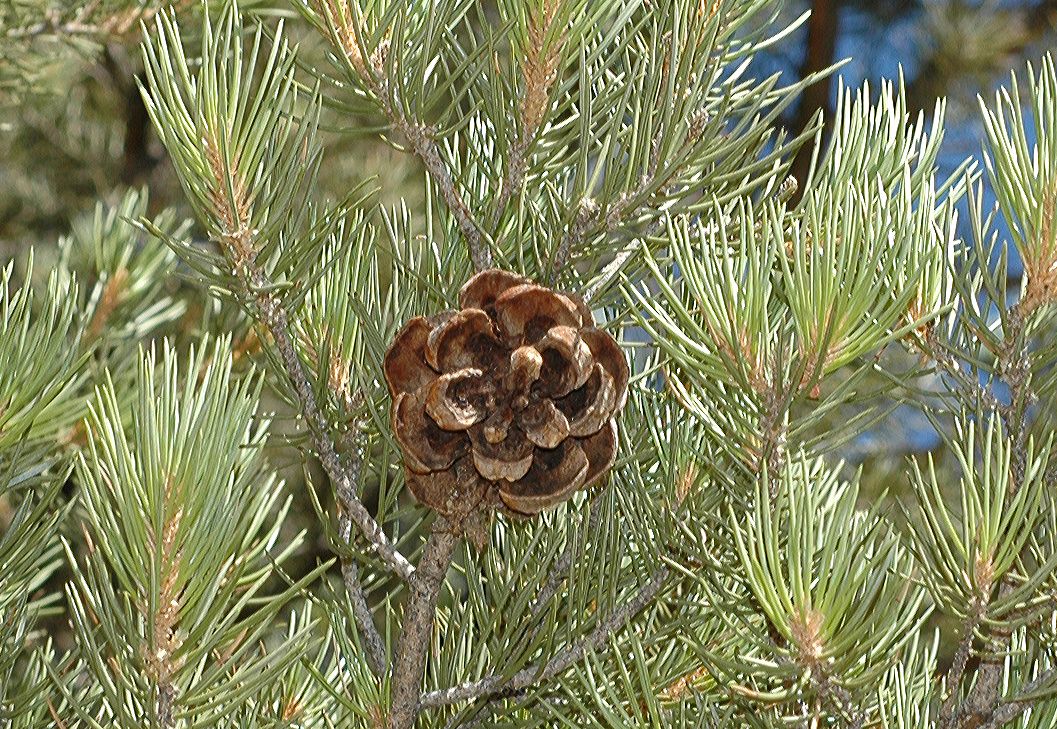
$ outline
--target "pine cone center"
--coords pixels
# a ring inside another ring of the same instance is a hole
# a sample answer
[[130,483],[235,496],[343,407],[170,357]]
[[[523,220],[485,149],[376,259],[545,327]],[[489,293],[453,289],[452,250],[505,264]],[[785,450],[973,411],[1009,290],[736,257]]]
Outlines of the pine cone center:
[[617,448],[615,418],[625,400],[629,373],[622,352],[611,336],[596,327],[591,312],[574,296],[555,292],[508,272],[493,270],[477,274],[461,289],[459,310],[411,320],[397,336],[386,354],[385,373],[393,399],[393,429],[402,449],[408,485],[420,501],[445,514],[457,516],[494,501],[487,496],[494,491],[512,512],[531,515],[596,482],[611,467]]

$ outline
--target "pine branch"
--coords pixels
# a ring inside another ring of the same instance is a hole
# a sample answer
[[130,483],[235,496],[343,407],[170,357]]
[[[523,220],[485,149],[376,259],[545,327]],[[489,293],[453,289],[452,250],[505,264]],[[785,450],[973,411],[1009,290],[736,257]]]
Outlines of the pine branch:
[[[568,265],[574,252],[584,240],[590,236],[612,232],[620,226],[625,219],[647,208],[646,199],[632,206],[631,201],[640,196],[654,183],[655,170],[648,176],[644,177],[635,191],[624,193],[611,205],[605,215],[601,216],[601,210],[593,200],[587,200],[582,203],[572,224],[566,231],[553,256],[550,268],[552,277],[556,275]],[[627,255],[618,266],[626,260]]]
[[[342,577],[347,596],[350,601],[357,627],[366,645],[366,658],[373,673],[379,677],[384,675],[388,667],[384,642],[375,624],[360,578],[358,565],[353,557],[342,557],[341,562]],[[339,518],[339,537],[351,547],[352,520],[344,511]]]
[[[359,633],[365,644],[368,665],[375,676],[379,678],[383,677],[389,668],[384,641],[374,621],[373,615],[366,599],[366,594],[360,578],[359,566],[352,554],[341,557],[341,570],[343,583]],[[358,442],[359,428],[353,428],[353,442],[349,446],[350,455],[346,458],[344,466],[352,481],[358,485],[362,482],[363,466],[363,450],[362,443]],[[345,545],[352,549],[352,521],[348,514],[343,510],[338,519],[338,536]],[[352,403],[347,404],[351,410]]]
[[967,394],[975,394],[988,409],[997,413],[1004,413],[1007,407],[997,399],[993,392],[977,379],[970,377],[959,364],[951,352],[947,344],[939,340],[935,327],[929,327],[925,339],[929,349],[928,353],[939,366],[954,379]]
[[1018,697],[1007,699],[994,708],[979,729],[1000,729],[1016,719],[1034,706],[1041,699],[1035,698],[1029,698],[1032,693],[1045,686],[1057,680],[1057,669],[1049,669],[1024,686]]
[[768,489],[772,499],[775,495],[786,463],[786,449],[789,425],[788,418],[790,399],[787,395],[779,391],[778,385],[772,385],[765,394],[765,408],[759,419],[760,434],[763,442],[759,452],[759,461],[755,464],[758,472],[762,473],[764,465],[766,465],[768,478]]
[[[151,19],[163,5],[153,6],[131,3],[129,8],[115,12],[111,15],[98,19],[92,17],[102,4],[100,0],[92,0],[77,8],[71,16],[65,18],[58,9],[53,7],[46,10],[41,20],[26,26],[8,28],[3,35],[8,39],[29,41],[48,36],[62,38],[87,37],[102,40],[121,38]],[[176,0],[172,5],[177,12],[191,4],[190,0]]]
[[[536,617],[546,608],[557,592],[562,582],[568,575],[569,569],[582,552],[577,542],[570,539],[549,572],[542,588],[530,608],[531,616]],[[591,500],[587,530],[589,535],[597,532],[601,516],[603,491],[596,494]]]
[[173,726],[173,702],[175,695],[174,689],[172,685],[167,683],[159,686],[156,709],[156,713],[158,724],[162,729],[168,729]]
[[[598,206],[592,202],[581,206],[574,224],[566,234],[556,253],[553,271],[558,272],[567,264],[574,248],[584,240],[593,223],[598,217]],[[638,239],[635,239],[617,253],[604,267],[594,282],[584,291],[583,302],[588,303],[599,293],[605,290],[608,286],[620,273],[639,247]],[[648,207],[645,200],[630,210],[626,209],[629,201],[641,192],[623,195],[614,205],[605,219],[601,232],[606,233],[616,230],[627,217],[632,217]],[[658,233],[665,226],[665,218],[659,212],[655,219],[646,226],[640,238],[648,238]],[[645,190],[652,184],[657,173],[656,167],[659,162],[655,142],[649,175],[641,181],[638,191]],[[692,138],[687,140],[687,146],[692,140],[697,141]]]
[[[1010,497],[1023,480],[1028,456],[1027,451],[1028,422],[1026,416],[1028,406],[1034,397],[1031,386],[1031,370],[1025,338],[1025,330],[1032,312],[1024,312],[1022,300],[1009,309],[1004,344],[998,355],[997,366],[1009,386],[1011,398],[1009,407],[998,411],[1005,423],[1006,431],[1012,442],[1011,474],[1009,482]],[[991,713],[1001,700],[1003,668],[1001,663],[992,661],[982,663],[971,691],[956,712],[952,725],[969,728],[978,726],[980,719]],[[1005,598],[1016,588],[1008,575],[998,588],[998,600]],[[992,640],[993,652],[1000,652],[1003,636],[997,635]],[[971,611],[962,630],[974,629]],[[958,687],[952,686],[950,690],[956,693]]]
[[622,250],[605,266],[597,280],[586,289],[582,297],[585,303],[589,303],[615,279],[629,259],[634,255],[637,244],[636,240],[630,245]]
[[[156,610],[151,614],[152,642],[153,652],[148,659],[148,669],[156,687],[156,719],[161,729],[168,729],[173,726],[173,705],[175,697],[173,678],[176,667],[174,659],[181,645],[177,629],[181,597],[177,594],[181,555],[176,546],[176,538],[184,512],[183,507],[177,507],[163,525],[160,535],[151,535],[150,542],[155,552],[150,558],[161,566],[161,578]],[[165,502],[171,499],[172,481],[169,480],[165,493]]]
[[[275,287],[255,261],[256,253],[249,223],[245,184],[216,155],[217,145],[206,140],[207,158],[214,176],[212,194],[215,214],[224,231],[220,237],[221,246],[231,263],[248,296],[257,317],[271,335],[310,429],[312,444],[325,471],[334,485],[340,506],[386,565],[404,580],[409,580],[415,569],[389,539],[358,497],[356,479],[342,465],[326,419],[317,401],[310,381],[295,347],[288,314],[282,302],[274,293]],[[229,204],[225,196],[230,189],[235,193],[234,205]]]
[[322,0],[321,5],[333,30],[331,38],[353,67],[373,97],[392,128],[398,131],[405,139],[413,152],[422,162],[456,221],[467,243],[475,270],[482,271],[493,266],[489,242],[459,190],[448,166],[443,159],[432,128],[408,117],[403,111],[398,95],[399,89],[387,75],[385,61],[388,45],[384,44],[367,58],[360,46],[359,34],[345,13],[346,6],[338,0]]
[[[110,717],[115,725],[173,727],[187,719],[215,727],[245,715],[248,696],[279,689],[286,672],[299,670],[304,653],[320,643],[312,620],[293,620],[283,642],[264,647],[276,619],[327,567],[320,565],[275,594],[263,589],[298,544],[297,540],[275,549],[291,502],[282,495],[282,486],[265,462],[266,429],[259,419],[260,377],[234,377],[227,338],[191,353],[187,367],[179,369],[172,346],[163,342],[160,364],[154,352],[143,356],[132,384],[109,377],[97,389],[86,426],[86,445],[75,475],[82,494],[85,553],[79,556],[68,540],[65,546],[73,577],[67,587],[71,626],[76,632],[83,669],[69,677],[70,685],[109,686],[73,709],[83,720],[87,711]],[[213,668],[200,670],[205,657]]]
[[419,713],[423,676],[427,654],[432,644],[432,632],[439,594],[452,559],[458,538],[449,521],[439,516],[432,524],[431,532],[416,571],[409,583],[410,595],[403,622],[400,642],[394,662],[392,674],[391,709],[388,725],[391,729],[411,729]]
[[65,37],[102,35],[103,31],[99,26],[85,22],[80,18],[81,14],[76,18],[66,21],[61,20],[56,12],[49,12],[43,20],[28,26],[9,29],[5,34],[7,38],[15,40],[28,40],[50,35]]
[[389,539],[358,497],[356,478],[342,464],[327,421],[316,399],[312,385],[293,341],[288,313],[282,301],[276,296],[274,282],[270,281],[256,261],[257,254],[249,219],[249,200],[245,182],[239,178],[234,167],[221,160],[217,150],[221,149],[216,140],[204,139],[206,158],[213,177],[209,190],[215,221],[221,225],[220,245],[247,294],[257,318],[271,335],[310,429],[312,444],[325,471],[333,484],[343,513],[349,517],[389,569],[406,581],[414,572],[414,568]]
[[833,681],[831,677],[823,675],[821,679],[814,682],[819,693],[834,705],[849,729],[862,729],[866,720],[866,713],[856,706],[851,694],[847,689]]
[[621,273],[625,265],[639,249],[641,240],[658,234],[665,225],[667,220],[659,214],[656,219],[647,225],[643,232],[641,237],[632,240],[623,248],[604,266],[594,282],[587,287],[582,296],[585,303],[590,303],[600,292],[604,291]]
[[[649,165],[634,189],[624,192],[609,206],[604,215],[596,203],[589,199],[582,202],[572,225],[568,228],[551,261],[551,272],[553,277],[568,265],[575,250],[589,237],[610,233],[618,229],[630,219],[648,209],[650,198],[656,194],[666,195],[674,186],[675,180],[681,169],[680,165],[665,162],[663,170],[660,149],[662,138],[656,135],[652,141]],[[691,161],[687,156],[698,142],[702,134],[704,118],[699,112],[690,120],[690,128],[676,156],[684,158],[684,162]],[[631,248],[620,252],[604,270],[600,282],[593,287],[592,294],[620,270],[632,254]],[[657,231],[663,224],[659,215],[647,225],[644,235],[648,236]]]
[[960,693],[959,689],[970,654],[976,631],[986,611],[987,602],[981,598],[975,601],[963,626],[964,632],[960,641],[953,661],[947,673],[945,684],[949,693],[942,705],[937,725],[942,728],[956,725],[957,716],[955,711]]
[[543,681],[548,680],[560,674],[582,659],[590,651],[598,650],[617,631],[623,627],[660,592],[669,574],[669,567],[663,566],[653,572],[648,582],[639,589],[628,601],[605,616],[587,636],[562,650],[544,664],[526,667],[508,678],[495,674],[485,678],[425,694],[420,704],[425,708],[438,707],[469,700],[509,696]]
[[529,151],[545,118],[550,99],[549,94],[557,78],[558,65],[565,39],[564,35],[551,44],[547,44],[546,37],[555,20],[557,12],[561,6],[560,0],[547,0],[539,12],[531,13],[528,31],[528,44],[522,66],[524,85],[522,100],[519,110],[521,125],[510,152],[496,204],[494,224],[498,222],[515,189],[519,188],[524,180]]
[[[1025,481],[1031,456],[1029,438],[1030,408],[1039,399],[1032,380],[1033,356],[1027,335],[1037,312],[1057,299],[1057,245],[1054,238],[1054,209],[1057,197],[1053,190],[1053,148],[1049,143],[1057,126],[1057,112],[1052,99],[1057,77],[1051,58],[1046,58],[1038,75],[1032,70],[1029,75],[1030,97],[1035,99],[1032,150],[1028,152],[1027,122],[1020,107],[1019,93],[997,95],[998,110],[989,110],[981,103],[990,154],[984,158],[999,207],[1009,225],[1010,234],[1029,275],[1017,302],[1002,315],[1002,342],[995,352],[995,372],[1009,388],[1010,402],[1000,413],[1009,443],[1010,457],[1007,495],[1014,498]],[[996,708],[1002,703],[1004,666],[992,660],[982,663],[974,683],[961,708],[959,726],[999,725],[1008,720],[995,721]],[[1006,652],[1009,632],[1000,628],[985,643],[985,650],[991,654]],[[1001,307],[1005,290],[999,291],[987,267],[980,272],[991,299]],[[1008,572],[998,587],[997,601],[1010,596],[1019,584]],[[984,240],[982,219],[976,217],[977,240]],[[1012,706],[1006,710],[1015,717],[1025,710]],[[999,274],[1006,275],[1004,251]],[[1012,84],[1017,92],[1016,77]]]
[[[371,548],[393,572],[406,581],[414,574],[415,569],[390,540],[360,500],[356,492],[357,485],[347,470],[342,467],[335,445],[329,434],[329,427],[316,399],[309,379],[291,338],[288,313],[273,292],[274,288],[261,270],[247,259],[235,267],[242,272],[241,277],[259,318],[272,336],[305,417],[310,427],[312,444],[323,467],[334,485],[341,508],[367,540]],[[242,246],[249,250],[248,233],[240,234]]]
[[458,189],[447,166],[442,159],[431,129],[423,124],[412,124],[402,116],[390,116],[391,121],[399,128],[425,166],[438,188],[449,209],[455,217],[460,230],[467,242],[475,270],[482,271],[492,267],[492,258],[488,243],[477,222]]
[[30,40],[46,35],[69,36],[94,36],[103,34],[103,28],[88,20],[100,2],[96,0],[77,9],[71,18],[65,20],[57,8],[50,8],[46,10],[42,19],[36,23],[27,26],[10,28],[4,33],[8,39]]

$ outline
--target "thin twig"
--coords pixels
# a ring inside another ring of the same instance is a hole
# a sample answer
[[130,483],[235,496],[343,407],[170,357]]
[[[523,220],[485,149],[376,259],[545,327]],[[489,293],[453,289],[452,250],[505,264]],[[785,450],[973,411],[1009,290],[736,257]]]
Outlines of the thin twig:
[[[600,208],[592,198],[585,198],[580,203],[571,226],[566,230],[550,261],[550,277],[552,282],[569,263],[574,248],[578,247],[588,231],[598,220],[600,216]],[[621,201],[614,203],[614,208],[621,205]]]
[[850,692],[842,686],[834,682],[828,676],[818,683],[818,687],[823,696],[830,700],[841,715],[847,729],[862,729],[866,720],[866,714],[861,708],[857,707]]
[[[350,553],[341,558],[342,579],[357,627],[365,645],[368,666],[376,677],[382,678],[388,670],[388,659],[384,643],[366,599],[366,593],[361,580],[359,566],[354,556]],[[342,465],[352,481],[359,485],[362,481],[364,457],[360,434],[361,423],[356,423],[349,431],[349,443],[342,443],[347,454]],[[352,550],[353,522],[343,510],[338,517],[338,538]],[[356,409],[356,400],[340,382],[331,382],[331,388],[343,394],[345,408],[350,411]]]
[[334,0],[321,0],[321,6],[332,22],[336,32],[330,37],[338,49],[343,53],[378,104],[391,126],[405,138],[411,150],[422,162],[456,221],[463,236],[466,240],[475,270],[481,271],[493,266],[490,244],[458,188],[447,165],[443,159],[432,128],[407,117],[400,102],[395,85],[391,83],[386,72],[385,58],[388,51],[388,41],[383,42],[369,57],[359,45],[359,33],[350,25],[351,20],[339,3]]
[[173,703],[175,695],[175,691],[172,683],[166,683],[158,686],[157,701],[156,709],[158,726],[164,729],[168,729],[173,726]]
[[[140,23],[150,20],[158,11],[159,7],[132,7],[126,10],[120,10],[95,22],[88,20],[101,4],[99,0],[93,0],[77,10],[70,19],[64,20],[60,12],[55,9],[46,10],[41,20],[28,26],[10,28],[2,34],[7,38],[14,40],[32,40],[46,36],[67,37],[96,37],[102,40],[109,38],[120,38],[140,27]],[[178,0],[168,6],[174,12],[180,12],[191,3],[186,0]]]
[[581,660],[590,651],[597,650],[609,639],[612,634],[621,628],[659,593],[669,575],[669,568],[665,566],[656,570],[647,582],[628,601],[605,616],[587,636],[562,650],[543,665],[535,665],[524,668],[507,679],[498,674],[445,689],[427,693],[422,697],[421,704],[424,708],[438,707],[460,702],[498,695],[509,695],[543,681],[553,678]]
[[[550,570],[544,584],[536,598],[530,606],[530,612],[533,617],[537,617],[546,608],[557,592],[563,580],[568,576],[568,572],[573,563],[580,553],[579,542],[570,539]],[[591,498],[587,530],[589,536],[597,531],[602,509],[601,504],[603,492],[599,492]]]
[[205,140],[205,154],[215,182],[210,192],[217,220],[223,230],[216,241],[230,262],[257,319],[270,333],[309,427],[310,439],[319,460],[335,489],[338,504],[368,541],[371,550],[378,554],[385,565],[404,580],[409,579],[416,569],[400,552],[358,497],[358,472],[353,476],[343,465],[330,431],[330,427],[316,399],[314,390],[293,341],[289,317],[284,304],[275,294],[275,288],[256,261],[256,251],[249,219],[249,197],[244,183],[221,158],[216,138]]
[[[372,672],[379,677],[383,676],[388,668],[388,664],[384,642],[374,622],[373,615],[367,602],[365,592],[360,578],[358,564],[352,556],[346,556],[341,558],[341,571],[346,593],[351,605],[358,630],[365,644],[367,663]],[[339,536],[343,542],[350,543],[352,532],[352,521],[344,512],[339,518]]]
[[766,465],[768,493],[772,499],[776,498],[785,467],[788,432],[788,418],[790,398],[778,385],[767,388],[764,394],[764,408],[759,419],[759,425],[762,441],[757,463],[755,464],[756,472],[762,474]]
[[985,384],[969,376],[956,360],[945,343],[939,340],[934,327],[929,327],[925,339],[929,349],[927,355],[932,357],[939,367],[958,382],[962,389],[974,394],[979,397],[986,408],[997,413],[1003,413],[1005,407]]
[[391,710],[388,725],[392,729],[408,729],[413,726],[420,710],[420,701],[426,657],[430,646],[438,598],[459,538],[452,527],[442,516],[434,521],[416,572],[409,584],[409,598],[403,621],[400,640],[392,670]]
[[973,603],[962,629],[963,633],[953,661],[946,675],[946,686],[948,694],[941,707],[938,724],[940,728],[953,726],[956,719],[956,709],[959,696],[959,688],[971,651],[975,633],[984,615],[986,604],[985,599],[977,598]]
[[[551,261],[551,271],[554,276],[567,266],[574,251],[588,235],[612,232],[620,226],[628,216],[633,215],[646,208],[648,199],[643,197],[657,182],[660,159],[659,152],[661,139],[658,133],[652,141],[650,161],[639,182],[634,188],[620,194],[608,207],[604,215],[595,201],[587,197],[582,201],[572,225],[566,231]],[[669,170],[658,189],[662,188],[675,175],[675,168]],[[691,140],[692,134],[684,142],[684,149]],[[630,204],[637,198],[644,198],[635,204]]]
[[389,116],[393,124],[399,128],[416,154],[422,161],[456,220],[460,230],[467,242],[472,262],[478,272],[492,267],[492,257],[488,243],[472,212],[465,202],[447,166],[443,160],[431,129],[423,125],[410,123],[404,116]]
[[643,238],[648,238],[656,234],[664,224],[663,217],[650,223],[643,232],[641,236],[637,237],[621,250],[614,257],[602,270],[594,282],[585,291],[582,297],[585,303],[589,303],[614,280],[639,247],[639,241]]
[[[551,261],[552,277],[567,266],[574,252],[589,235],[609,233],[624,225],[627,219],[647,209],[650,198],[659,193],[667,195],[675,188],[673,179],[679,171],[679,165],[671,165],[662,170],[661,147],[662,137],[659,129],[652,142],[650,160],[646,170],[634,188],[619,195],[609,206],[604,216],[594,199],[586,198],[582,201],[576,217],[559,244]],[[676,156],[688,154],[699,140],[703,130],[706,117],[698,113],[691,118],[689,130]],[[631,255],[630,249],[621,253],[605,270],[593,293],[618,271]],[[641,237],[653,235],[664,223],[658,210],[657,218],[649,223]]]
[[311,441],[322,466],[334,485],[339,503],[342,509],[368,541],[370,547],[392,571],[405,580],[409,580],[416,570],[390,540],[359,499],[356,484],[341,464],[335,445],[329,434],[329,426],[316,400],[312,386],[289,333],[290,327],[287,312],[270,288],[264,274],[255,264],[245,261],[239,265],[244,271],[243,280],[252,299],[260,319],[272,336],[305,417],[310,427]]
[[[179,629],[179,616],[183,601],[181,597],[182,587],[179,577],[181,570],[181,551],[178,546],[178,536],[185,511],[182,506],[166,517],[160,532],[148,527],[151,545],[151,560],[158,565],[161,578],[154,602],[156,606],[150,615],[151,631],[151,641],[147,664],[148,671],[156,685],[156,722],[161,729],[168,729],[174,725],[173,709],[176,692],[173,678],[179,666],[178,654],[183,644]],[[161,509],[168,515],[175,485],[172,479],[167,479]]]

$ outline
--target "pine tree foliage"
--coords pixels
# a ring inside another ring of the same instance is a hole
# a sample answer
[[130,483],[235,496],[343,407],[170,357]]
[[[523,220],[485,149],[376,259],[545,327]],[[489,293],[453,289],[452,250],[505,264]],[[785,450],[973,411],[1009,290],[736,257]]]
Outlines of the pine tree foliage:
[[46,288],[38,294],[27,287],[15,288],[13,264],[3,270],[0,297],[0,394],[0,484],[0,502],[5,505],[4,529],[0,537],[0,565],[4,569],[0,588],[0,656],[0,719],[15,726],[40,725],[47,717],[38,699],[43,677],[43,662],[51,659],[47,638],[37,630],[36,620],[55,606],[55,596],[41,589],[57,568],[59,555],[59,525],[66,511],[58,496],[68,467],[60,459],[57,444],[68,436],[84,409],[77,395],[81,358],[67,346],[79,325],[72,301],[76,290],[70,282],[57,275],[50,276]]
[[[93,212],[76,221],[70,235],[61,242],[60,267],[90,288],[81,306],[88,316],[86,342],[106,351],[131,347],[134,355],[137,344],[165,330],[186,311],[188,301],[172,293],[172,282],[166,280],[174,260],[174,254],[166,248],[146,244],[143,233],[136,230],[132,222],[146,217],[149,201],[147,191],[131,190],[113,206],[97,205]],[[178,221],[172,210],[158,214],[151,222],[159,229],[178,234],[186,231],[188,221]]]
[[[0,722],[13,727],[657,727],[1046,727],[1057,717],[1054,591],[1057,587],[1054,306],[1057,301],[1057,71],[1049,57],[981,107],[987,133],[984,157],[939,177],[945,108],[913,118],[901,80],[840,92],[831,134],[786,135],[778,120],[812,79],[757,78],[752,56],[787,34],[772,0],[576,0],[393,2],[386,0],[295,0],[270,13],[231,1],[186,11],[136,6],[144,62],[138,88],[194,218],[152,208],[142,189],[77,221],[49,277],[5,267],[0,316]],[[579,295],[626,352],[633,373],[616,462],[604,482],[529,520],[491,512],[459,525],[417,503],[406,487],[383,368],[389,344],[407,320],[455,308],[463,281],[495,266]],[[928,416],[945,448],[907,464],[908,498],[868,498],[840,450],[891,411],[880,396]],[[362,134],[377,136],[417,164],[424,196],[396,205],[379,202],[376,181],[359,179],[334,200],[320,192],[319,170],[336,144]],[[0,18],[6,42],[116,13],[102,5],[28,26],[16,8]],[[805,146],[813,158],[802,185],[788,176],[792,159]],[[298,499],[315,513],[313,538],[292,525]],[[1020,289],[1009,286],[1009,245],[1025,263]],[[70,626],[69,645],[48,640],[57,623]],[[984,174],[998,201],[985,208]],[[285,479],[292,459],[305,477]],[[333,556],[316,560],[312,540]]]
[[[259,458],[267,422],[253,422],[261,380],[252,376],[231,383],[229,345],[221,341],[192,353],[181,378],[172,350],[147,354],[137,372],[132,401],[124,408],[111,384],[104,384],[89,407],[87,455],[77,461],[89,550],[83,566],[70,549],[66,551],[74,570],[68,599],[86,669],[100,692],[70,703],[87,723],[133,725],[145,715],[164,726],[190,715],[188,725],[210,726],[243,709],[244,698],[258,693],[314,645],[313,624],[300,620],[278,648],[265,652],[258,645],[283,607],[315,575],[311,573],[276,595],[264,597],[261,589],[300,539],[275,547],[289,499],[280,502],[281,486]],[[258,715],[281,714],[282,706],[257,705]],[[179,707],[172,703],[179,685]]]

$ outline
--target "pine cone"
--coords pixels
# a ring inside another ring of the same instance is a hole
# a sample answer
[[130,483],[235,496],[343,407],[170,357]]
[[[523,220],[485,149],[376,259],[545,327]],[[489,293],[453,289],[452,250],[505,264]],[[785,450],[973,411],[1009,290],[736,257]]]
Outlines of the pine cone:
[[526,515],[535,514],[596,482],[612,466],[617,449],[615,416],[626,400],[629,372],[623,353],[612,337],[596,327],[591,312],[578,298],[547,289],[506,271],[488,270],[473,276],[460,291],[460,310],[410,320],[395,338],[385,356],[384,373],[393,399],[392,426],[402,450],[408,486],[421,502],[448,516],[465,516],[489,502],[496,491],[509,510]]

